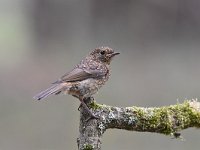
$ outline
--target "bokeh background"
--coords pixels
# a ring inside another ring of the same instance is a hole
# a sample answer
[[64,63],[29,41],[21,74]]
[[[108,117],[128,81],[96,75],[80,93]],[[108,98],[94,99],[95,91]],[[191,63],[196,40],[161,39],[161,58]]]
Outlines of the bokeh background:
[[[79,113],[77,109],[79,105],[79,101],[70,96],[53,96],[43,101],[38,101],[31,99],[35,94],[49,86],[51,82],[56,80],[67,71],[71,69],[94,48],[101,46],[108,46],[122,53],[112,62],[112,75],[106,86],[104,86],[96,96],[96,100],[100,103],[116,106],[131,106],[133,105],[147,107],[160,106],[174,104],[178,102],[182,102],[186,99],[200,98],[200,20],[199,16],[200,12],[200,1],[196,0],[123,0],[18,0],[0,0],[0,105],[0,150],[68,150],[77,149],[76,138],[78,137],[79,117]],[[200,131],[194,128],[182,131],[185,141],[173,139],[169,136],[165,136],[153,133],[147,133],[129,132],[122,130],[108,130],[104,135],[102,149],[107,150],[115,150],[119,149],[131,150],[133,149],[142,150],[146,149],[151,150],[178,150],[199,149]]]

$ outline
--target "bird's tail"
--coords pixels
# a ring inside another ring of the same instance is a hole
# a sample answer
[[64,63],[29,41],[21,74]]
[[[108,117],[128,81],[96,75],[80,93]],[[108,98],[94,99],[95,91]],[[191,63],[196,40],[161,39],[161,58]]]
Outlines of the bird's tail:
[[57,95],[58,94],[61,92],[62,92],[63,86],[62,84],[55,84],[53,85],[47,89],[34,96],[33,98],[39,100],[43,99],[53,94]]

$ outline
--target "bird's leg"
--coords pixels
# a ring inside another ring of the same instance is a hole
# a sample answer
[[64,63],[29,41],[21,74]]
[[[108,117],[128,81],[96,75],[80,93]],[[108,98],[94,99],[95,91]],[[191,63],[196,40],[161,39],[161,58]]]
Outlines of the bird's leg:
[[82,98],[78,99],[80,100],[81,104],[79,107],[80,109],[80,106],[83,106],[86,111],[90,114],[91,118],[87,119],[87,120],[91,119],[95,118],[93,119],[98,119],[100,117],[95,116],[92,112],[88,107],[84,101],[84,99]]
[[[83,100],[85,104],[88,100],[93,101],[94,101],[94,98],[92,97],[87,98],[89,99],[83,99]],[[78,108],[78,111],[80,111],[81,106],[82,108],[82,103],[81,103]],[[78,98],[78,97],[77,96],[77,98]]]
[[[94,98],[92,97],[88,97],[89,99],[90,101],[94,101]],[[78,108],[78,110],[79,112],[82,105],[82,103],[81,103]],[[87,99],[83,99],[84,103],[86,103],[86,100],[89,100]],[[77,96],[77,98],[78,98],[78,97]]]

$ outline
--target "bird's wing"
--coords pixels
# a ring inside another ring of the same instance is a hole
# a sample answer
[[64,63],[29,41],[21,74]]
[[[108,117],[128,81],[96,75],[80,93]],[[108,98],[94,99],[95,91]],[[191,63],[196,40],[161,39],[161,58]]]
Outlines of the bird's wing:
[[90,70],[81,68],[76,68],[71,71],[63,75],[60,79],[53,83],[69,82],[80,81],[90,78],[99,78],[105,75],[105,72],[102,71],[97,69]]

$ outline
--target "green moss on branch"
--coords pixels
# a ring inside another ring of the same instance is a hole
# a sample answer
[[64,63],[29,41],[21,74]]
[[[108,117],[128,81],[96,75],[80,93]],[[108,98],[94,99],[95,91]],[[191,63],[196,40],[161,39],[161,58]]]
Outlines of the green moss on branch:
[[97,104],[96,102],[91,103],[91,107],[97,112],[101,110],[101,114],[100,117],[104,119],[102,120],[101,121],[101,127],[103,124],[105,129],[112,128],[114,128],[144,132],[154,132],[169,135],[179,132],[181,130],[191,127],[200,127],[200,110],[196,109],[190,104],[199,104],[199,102],[190,101],[188,100],[181,104],[179,104],[161,107],[151,107],[153,108],[135,107],[137,106],[122,108],[109,106]]

